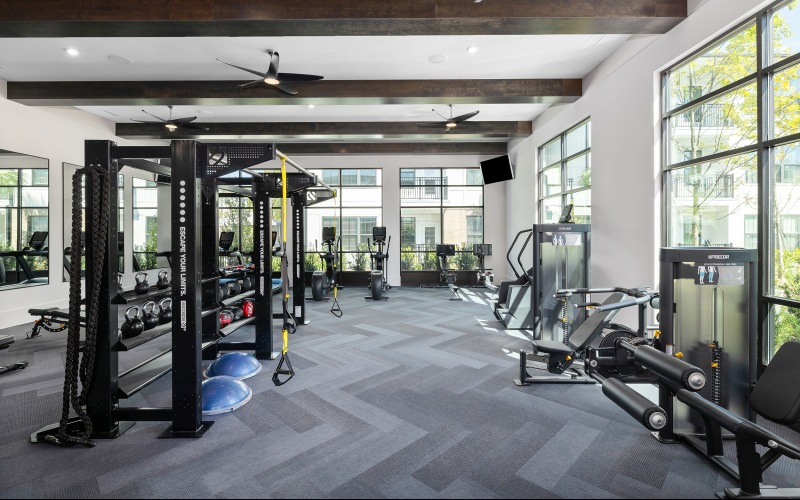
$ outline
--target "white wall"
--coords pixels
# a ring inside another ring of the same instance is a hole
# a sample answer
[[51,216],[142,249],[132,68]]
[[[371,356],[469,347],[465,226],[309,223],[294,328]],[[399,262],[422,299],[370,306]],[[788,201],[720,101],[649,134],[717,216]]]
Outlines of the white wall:
[[535,167],[538,147],[587,117],[592,119],[592,243],[591,286],[657,286],[658,250],[661,243],[661,217],[659,91],[659,76],[661,71],[768,3],[749,0],[708,0],[692,3],[689,17],[668,33],[657,38],[637,37],[605,61],[584,79],[584,96],[575,103],[550,109],[533,122],[533,133],[530,138],[511,144],[511,156],[516,159],[517,178],[507,184],[507,242],[518,231],[536,221],[536,188]]

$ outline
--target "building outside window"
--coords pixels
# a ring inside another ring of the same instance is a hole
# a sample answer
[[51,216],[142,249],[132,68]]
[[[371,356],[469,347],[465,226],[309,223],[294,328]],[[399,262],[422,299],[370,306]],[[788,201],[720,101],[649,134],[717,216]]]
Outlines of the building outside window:
[[306,271],[325,269],[318,253],[324,251],[322,239],[322,227],[335,227],[337,236],[341,239],[342,251],[342,271],[370,271],[370,262],[368,240],[372,243],[372,227],[382,226],[382,169],[323,169],[309,170],[338,192],[337,199],[328,200],[308,207],[306,211]]
[[539,223],[557,223],[565,205],[573,203],[573,221],[577,223],[591,223],[591,122],[587,119],[540,147],[538,151],[539,215]]
[[132,182],[133,251],[134,269],[143,271],[158,268],[158,260],[156,256],[158,240],[157,236],[158,230],[157,218],[158,214],[158,188],[156,182],[139,178],[133,177]]
[[[796,56],[800,51],[800,11],[797,0],[777,2],[667,70],[662,76],[663,96],[662,124],[664,141],[663,163],[666,205],[664,243],[669,246],[697,246],[702,245],[758,248],[762,276],[766,277],[759,286],[762,298],[770,307],[768,320],[761,328],[766,363],[781,344],[792,339],[800,340],[800,172],[800,67]],[[763,36],[759,36],[757,26],[764,26]]]
[[435,244],[452,244],[456,246],[456,257],[448,260],[448,267],[456,269],[475,269],[476,260],[472,253],[472,244],[483,243],[483,202],[484,198],[483,183],[480,169],[460,168],[437,169],[400,169],[401,214],[401,271],[436,270],[440,267],[435,252]]

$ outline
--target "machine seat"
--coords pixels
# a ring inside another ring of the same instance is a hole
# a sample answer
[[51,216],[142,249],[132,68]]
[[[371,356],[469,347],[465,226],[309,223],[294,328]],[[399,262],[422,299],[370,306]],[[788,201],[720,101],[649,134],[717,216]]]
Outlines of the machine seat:
[[533,340],[533,348],[540,353],[544,353],[552,355],[557,355],[570,356],[574,354],[574,351],[568,346],[558,341],[538,340]]

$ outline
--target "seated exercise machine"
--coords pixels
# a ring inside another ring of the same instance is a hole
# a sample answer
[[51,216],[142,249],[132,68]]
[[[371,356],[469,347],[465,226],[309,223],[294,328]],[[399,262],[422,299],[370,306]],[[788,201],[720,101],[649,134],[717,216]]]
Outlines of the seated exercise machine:
[[[388,271],[387,266],[389,255],[389,244],[392,236],[387,237],[386,227],[382,226],[377,226],[372,228],[372,241],[368,238],[367,240],[370,254],[372,271],[371,270],[369,287],[371,291],[371,296],[366,296],[365,299],[382,300],[389,300],[383,294],[391,288],[388,282],[387,275]],[[372,252],[372,243],[375,243],[376,251]]]
[[435,249],[440,271],[440,284],[436,287],[441,288],[448,287],[453,293],[449,300],[463,300],[459,294],[460,289],[456,284],[456,276],[452,269],[449,269],[447,261],[448,257],[455,256],[455,245],[451,244],[437,244]]
[[493,280],[494,276],[490,269],[485,269],[485,256],[492,256],[492,244],[473,244],[473,255],[477,257],[478,263],[478,269],[477,274],[476,287],[482,287],[491,289],[496,291],[497,287],[493,285]]
[[[27,367],[29,363],[26,361],[18,361],[13,364],[4,366],[0,366],[0,375],[14,371],[23,369]],[[4,335],[0,335],[0,350],[8,349],[11,344],[15,342],[15,338],[12,336]]]
[[[532,340],[533,353],[520,350],[520,367],[519,378],[514,380],[515,384],[521,386],[537,383],[577,383],[594,384],[595,380],[587,375],[584,369],[572,365],[584,356],[584,350],[593,345],[602,347],[612,345],[616,338],[632,338],[644,336],[644,326],[637,332],[623,325],[611,323],[618,310],[625,307],[644,304],[643,312],[654,296],[655,292],[639,289],[610,288],[559,290],[564,300],[576,293],[610,293],[602,304],[594,303],[577,304],[578,307],[594,308],[595,312],[582,322],[578,328],[570,334],[564,322],[563,341],[547,340]],[[529,368],[543,373],[538,375],[530,375]],[[632,371],[619,374],[619,376],[632,375]],[[538,364],[529,365],[529,359]]]
[[17,273],[22,272],[25,278],[23,281],[9,281],[9,270],[5,269],[0,269],[3,274],[0,278],[0,282],[7,284],[15,284],[13,283],[25,284],[48,283],[49,279],[47,276],[37,277],[27,261],[27,257],[41,257],[48,258],[49,251],[46,245],[48,237],[48,231],[35,231],[29,238],[28,245],[20,250],[9,250],[0,252],[0,263],[3,257],[14,257],[17,265]]
[[[762,485],[763,473],[782,456],[800,460],[800,447],[781,437],[760,425],[704,398],[697,392],[705,387],[706,379],[703,370],[647,345],[637,346],[624,339],[617,339],[614,346],[601,349],[594,353],[587,364],[588,373],[602,384],[604,394],[653,432],[656,438],[665,443],[686,441],[739,482],[739,488],[729,488],[716,494],[720,498],[800,498],[800,488],[778,488]],[[782,345],[749,393],[749,408],[758,416],[780,425],[795,426],[800,422],[800,385],[792,382],[800,379],[800,342],[792,341]],[[591,360],[603,360],[621,365],[634,364],[646,368],[652,373],[659,388],[659,407],[655,405],[618,380],[602,378],[592,366]],[[705,424],[704,439],[692,441],[674,431],[674,422],[677,411],[676,400],[700,415]],[[735,438],[737,459],[735,464],[724,456],[722,428],[726,430]]]
[[313,271],[311,283],[312,293],[312,297],[314,301],[320,301],[329,299],[325,296],[337,286],[337,282],[336,278],[339,271],[338,260],[338,256],[336,250],[339,246],[339,239],[337,239],[335,227],[322,227],[322,242],[324,247],[326,247],[324,252],[317,252],[320,257],[324,270],[319,270]]

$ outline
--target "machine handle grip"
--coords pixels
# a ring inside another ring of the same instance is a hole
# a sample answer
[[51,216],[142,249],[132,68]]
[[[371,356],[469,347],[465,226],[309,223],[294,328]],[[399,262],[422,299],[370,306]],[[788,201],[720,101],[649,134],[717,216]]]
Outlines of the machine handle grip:
[[619,380],[614,378],[609,378],[602,382],[602,390],[604,394],[626,412],[651,431],[658,431],[666,426],[668,417],[663,409]]
[[646,296],[638,297],[629,299],[614,303],[602,305],[596,308],[597,311],[607,311],[619,309],[636,305],[644,304],[650,301],[651,297],[648,295]]

